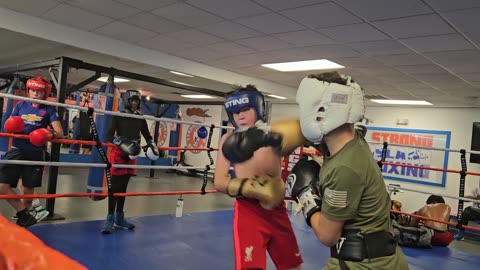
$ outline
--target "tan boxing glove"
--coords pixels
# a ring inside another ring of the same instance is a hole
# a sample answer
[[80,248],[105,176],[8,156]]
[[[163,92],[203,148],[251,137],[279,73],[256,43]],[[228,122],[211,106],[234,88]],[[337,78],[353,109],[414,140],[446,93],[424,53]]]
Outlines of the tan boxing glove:
[[264,175],[266,176],[259,176],[251,178],[237,178],[231,179],[227,187],[227,194],[232,197],[244,197],[252,199],[257,199],[262,207],[268,210],[272,210],[278,206],[284,200],[285,188],[284,182],[279,178],[273,178],[270,176]]
[[306,144],[310,144],[310,142],[303,136],[299,120],[283,120],[279,121],[276,121],[272,123],[270,132],[274,134],[281,134],[281,144],[278,149],[280,156],[285,156],[293,152],[296,148]]

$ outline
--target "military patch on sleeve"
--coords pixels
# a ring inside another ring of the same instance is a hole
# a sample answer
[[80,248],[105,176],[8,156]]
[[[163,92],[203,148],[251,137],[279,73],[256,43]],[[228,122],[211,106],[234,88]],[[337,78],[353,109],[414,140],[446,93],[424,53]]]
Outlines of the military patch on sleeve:
[[341,208],[345,208],[347,204],[347,191],[339,191],[326,188],[324,194],[324,201],[328,204],[333,207]]

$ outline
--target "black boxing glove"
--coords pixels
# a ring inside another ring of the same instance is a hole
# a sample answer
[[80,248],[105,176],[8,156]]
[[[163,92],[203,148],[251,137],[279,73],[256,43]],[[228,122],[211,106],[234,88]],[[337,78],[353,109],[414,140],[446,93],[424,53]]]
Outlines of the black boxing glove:
[[244,131],[236,132],[231,135],[227,138],[222,146],[222,153],[227,159],[233,163],[239,163],[243,162],[252,158],[255,151],[263,147],[270,146],[276,147],[280,146],[281,142],[281,137],[279,134],[268,132],[256,127],[252,127]]
[[308,225],[311,226],[311,216],[315,213],[321,211],[322,199],[319,190],[319,174],[321,167],[316,161],[305,158],[301,158],[297,163],[292,170],[286,181],[287,194],[298,202],[299,211],[301,210]]
[[131,141],[126,138],[122,136],[118,136],[113,139],[113,144],[114,144],[120,148],[125,154],[129,156],[129,158],[133,160],[137,158],[141,151],[141,148],[137,142]]

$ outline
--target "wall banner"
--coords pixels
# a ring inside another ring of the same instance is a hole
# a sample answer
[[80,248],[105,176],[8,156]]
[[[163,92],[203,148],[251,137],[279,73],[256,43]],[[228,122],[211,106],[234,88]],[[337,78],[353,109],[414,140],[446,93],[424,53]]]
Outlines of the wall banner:
[[[449,152],[444,150],[450,148],[450,143],[451,131],[391,128],[367,126],[368,130],[366,135],[366,139],[369,144],[376,161],[380,161],[382,157],[383,142],[387,142],[389,144],[387,149],[385,162],[389,162],[416,166],[448,169],[448,162]],[[447,172],[429,170],[421,168],[412,168],[390,165],[382,165],[382,173],[385,179],[416,183],[419,184],[445,187]],[[437,150],[432,148],[439,148]]]

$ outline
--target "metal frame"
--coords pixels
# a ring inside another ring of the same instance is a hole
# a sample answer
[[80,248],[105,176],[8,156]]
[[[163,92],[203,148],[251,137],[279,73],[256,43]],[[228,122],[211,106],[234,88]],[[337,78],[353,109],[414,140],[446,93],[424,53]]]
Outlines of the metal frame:
[[[34,63],[15,66],[0,68],[0,78],[11,78],[21,72],[29,71],[48,68],[49,73],[54,84],[57,90],[57,103],[65,103],[65,96],[92,82],[99,78],[102,73],[112,76],[119,76],[131,79],[182,89],[223,98],[225,94],[224,92],[198,87],[179,84],[167,80],[121,70],[111,67],[107,67],[84,62],[80,60],[66,57],[61,57],[51,60]],[[75,85],[72,85],[67,88],[67,83],[68,73],[71,68],[94,71],[95,75]],[[49,166],[49,176],[47,190],[47,194],[56,194],[58,175],[58,166]],[[223,102],[192,102],[172,101],[156,100],[151,102],[162,104],[168,103],[173,104],[196,104],[219,105],[223,105]],[[60,155],[60,144],[53,144],[51,151],[51,161],[58,162]],[[49,217],[54,217],[55,199],[47,199],[46,209],[50,212]],[[63,121],[63,116],[66,109],[62,107],[57,108],[60,120]]]

